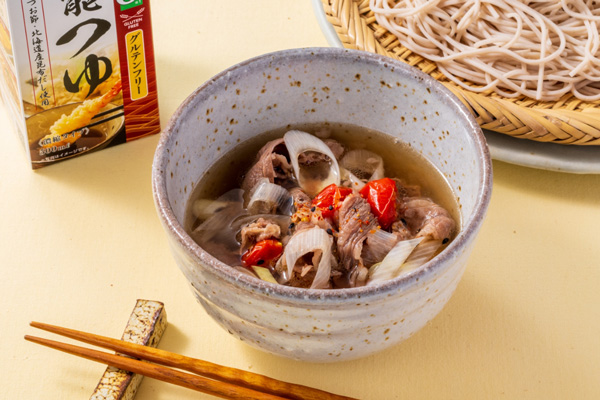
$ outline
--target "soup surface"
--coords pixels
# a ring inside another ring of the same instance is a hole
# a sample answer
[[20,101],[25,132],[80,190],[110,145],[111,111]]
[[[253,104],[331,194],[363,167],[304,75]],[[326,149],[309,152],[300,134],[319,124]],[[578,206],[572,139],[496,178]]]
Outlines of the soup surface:
[[455,197],[444,177],[434,166],[411,147],[378,132],[345,124],[326,123],[286,127],[262,134],[238,146],[224,156],[201,178],[189,199],[184,226],[198,244],[218,259],[240,271],[271,282],[304,288],[341,288],[367,285],[406,274],[422,265],[445,248],[460,229],[460,215]]

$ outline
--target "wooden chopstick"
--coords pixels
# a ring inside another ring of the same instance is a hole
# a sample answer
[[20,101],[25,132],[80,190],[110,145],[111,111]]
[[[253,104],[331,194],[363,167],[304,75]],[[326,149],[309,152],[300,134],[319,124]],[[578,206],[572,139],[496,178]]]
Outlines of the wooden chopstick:
[[[184,370],[225,383],[255,391],[266,393],[286,399],[305,400],[357,400],[352,398],[338,395],[309,387],[285,382],[250,372],[228,367],[162,350],[127,342],[98,335],[38,322],[32,322],[31,326],[64,336],[90,344],[106,348],[124,354],[159,364]],[[144,372],[132,371],[145,375]],[[123,369],[129,369],[118,366],[117,367]],[[30,336],[25,339],[31,340]],[[97,352],[103,354],[108,353]]]
[[162,366],[117,355],[37,337],[26,335],[25,339],[29,341],[88,359],[94,361],[100,362],[118,368],[177,385],[226,399],[247,400],[284,400],[285,398],[234,385],[226,382],[222,382],[205,378],[201,376],[186,373]]

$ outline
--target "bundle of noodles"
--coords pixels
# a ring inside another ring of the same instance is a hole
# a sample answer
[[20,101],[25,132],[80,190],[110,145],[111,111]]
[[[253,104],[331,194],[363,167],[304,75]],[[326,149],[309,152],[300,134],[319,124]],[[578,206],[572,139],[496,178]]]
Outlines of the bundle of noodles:
[[370,0],[370,6],[379,24],[397,36],[400,42],[411,51],[436,63],[440,71],[449,79],[465,89],[477,92],[485,92],[491,90],[504,97],[513,98],[523,95],[541,101],[554,101],[566,94],[571,94],[580,100],[589,101],[600,100],[600,39],[598,29],[600,18],[600,7],[597,1],[585,0],[554,0],[550,1],[508,0]]

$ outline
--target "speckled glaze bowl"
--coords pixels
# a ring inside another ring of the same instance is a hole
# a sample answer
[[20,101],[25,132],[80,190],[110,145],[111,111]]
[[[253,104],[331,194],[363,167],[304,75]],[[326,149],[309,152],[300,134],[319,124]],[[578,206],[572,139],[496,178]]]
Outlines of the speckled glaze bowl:
[[[156,207],[178,266],[188,279],[193,293],[207,312],[230,334],[257,348],[293,359],[316,362],[329,362],[359,358],[381,351],[402,341],[420,329],[440,311],[452,295],[466,267],[466,262],[484,217],[490,199],[492,178],[491,162],[485,140],[476,122],[460,102],[438,82],[408,65],[370,53],[330,48],[288,50],[260,56],[234,66],[210,79],[185,100],[172,117],[162,135],[154,159],[152,180]],[[428,158],[445,176],[456,194],[460,207],[462,230],[451,244],[437,257],[409,275],[372,286],[337,290],[301,289],[271,284],[240,273],[211,256],[191,239],[182,226],[188,197],[197,183],[218,159],[234,147],[258,134],[288,125],[326,121],[350,123],[384,132],[410,144]]]

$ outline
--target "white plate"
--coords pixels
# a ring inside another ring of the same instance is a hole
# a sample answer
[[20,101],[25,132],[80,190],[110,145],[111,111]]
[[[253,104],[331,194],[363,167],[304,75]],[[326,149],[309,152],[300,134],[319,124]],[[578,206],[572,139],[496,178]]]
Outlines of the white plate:
[[[583,174],[600,174],[600,146],[572,146],[538,142],[516,138],[495,132],[484,130],[492,158],[502,161],[518,165],[547,170]],[[333,27],[327,20],[321,0],[311,0],[317,20],[329,44],[334,47],[343,47]]]

